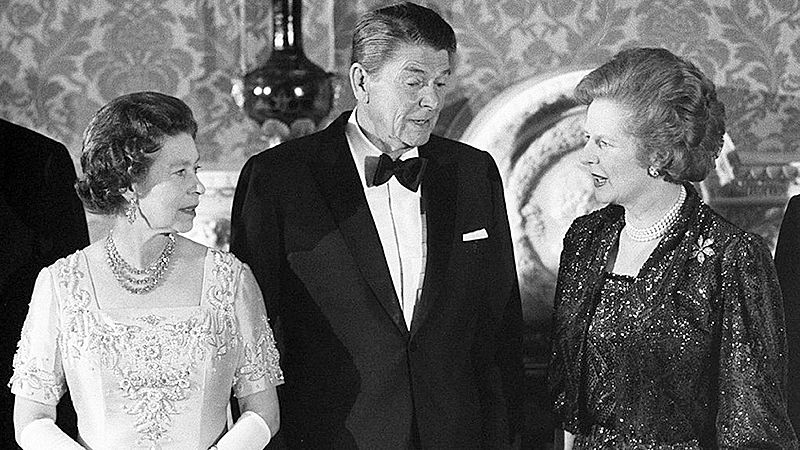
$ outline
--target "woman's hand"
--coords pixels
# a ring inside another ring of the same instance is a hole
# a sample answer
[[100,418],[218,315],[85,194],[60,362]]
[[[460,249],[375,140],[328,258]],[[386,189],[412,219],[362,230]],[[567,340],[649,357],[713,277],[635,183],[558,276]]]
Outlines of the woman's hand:
[[273,385],[265,390],[238,399],[243,413],[231,429],[211,448],[215,450],[241,450],[245,449],[262,450],[278,430],[279,426],[279,412],[277,392]]
[[56,413],[56,406],[42,403],[18,396],[15,398],[14,415],[15,437],[20,446],[25,450],[74,450],[83,449],[83,447],[73,440],[55,425]]
[[565,430],[564,433],[564,450],[570,450],[573,448],[574,438],[575,440],[575,435]]
[[55,421],[56,417],[56,406],[49,405],[22,397],[16,395],[15,399],[13,415],[14,419],[15,437],[19,444],[22,430],[33,421],[40,419],[48,418]]

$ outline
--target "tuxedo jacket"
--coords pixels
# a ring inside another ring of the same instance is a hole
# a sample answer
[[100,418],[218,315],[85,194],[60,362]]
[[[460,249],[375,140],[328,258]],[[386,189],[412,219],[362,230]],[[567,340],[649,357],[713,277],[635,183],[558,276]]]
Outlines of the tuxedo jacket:
[[[0,330],[0,381],[4,387],[12,375],[12,361],[31,297],[36,277],[41,269],[89,244],[88,231],[83,207],[73,187],[76,177],[73,164],[65,146],[36,132],[0,119],[0,230],[0,310],[3,316],[3,325]],[[0,441],[9,446],[13,445],[14,437],[12,417],[14,397],[7,388],[0,391]],[[58,408],[59,425],[74,436],[76,432],[74,413],[67,397]]]
[[793,196],[789,202],[781,226],[775,252],[775,264],[783,296],[786,329],[788,356],[788,371],[787,396],[789,417],[796,432],[800,432],[800,196]]
[[[501,178],[490,155],[466,145],[435,136],[418,149],[420,156],[429,159],[420,189],[427,216],[427,259],[421,297],[416,303],[410,331],[405,324],[379,238],[344,132],[350,112],[346,112],[325,130],[272,148],[252,157],[242,169],[233,204],[231,250],[251,267],[261,288],[278,342],[286,383],[279,388],[282,440],[287,448],[409,449],[413,420],[422,448],[443,449],[504,448],[518,429],[522,387],[521,340],[522,314]],[[464,241],[464,233],[485,229],[488,238]]]

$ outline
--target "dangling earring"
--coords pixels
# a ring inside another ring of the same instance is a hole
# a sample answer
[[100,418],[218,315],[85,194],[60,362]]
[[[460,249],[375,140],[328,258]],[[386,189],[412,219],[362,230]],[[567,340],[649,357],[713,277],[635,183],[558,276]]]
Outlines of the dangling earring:
[[138,197],[134,196],[129,202],[125,210],[125,215],[129,224],[133,224],[136,220],[137,216],[137,212],[139,205]]
[[659,169],[658,169],[653,166],[649,166],[647,170],[648,171],[648,175],[653,178],[658,178],[656,177],[660,176],[660,172]]

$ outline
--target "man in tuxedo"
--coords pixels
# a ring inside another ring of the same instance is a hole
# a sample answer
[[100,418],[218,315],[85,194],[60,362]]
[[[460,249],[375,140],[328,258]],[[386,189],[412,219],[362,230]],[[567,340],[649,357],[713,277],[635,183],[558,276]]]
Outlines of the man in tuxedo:
[[[0,379],[5,386],[12,375],[12,361],[31,297],[36,277],[41,269],[89,244],[87,225],[83,207],[73,187],[76,177],[73,164],[65,146],[36,132],[4,120],[0,119],[0,230],[0,309],[4,315],[0,341]],[[13,408],[14,397],[7,388],[0,391],[0,442],[9,448],[14,445]],[[77,433],[75,414],[68,396],[59,404],[57,415],[59,426],[74,438]]]
[[454,141],[431,135],[452,75],[456,44],[453,30],[435,11],[405,2],[368,13],[356,25],[349,78],[358,105],[320,132],[286,143],[252,157],[242,170],[233,203],[231,250],[250,265],[261,287],[278,342],[286,383],[280,388],[281,432],[275,437],[290,449],[437,449],[509,448],[519,430],[522,396],[521,307],[501,178],[489,154]]
[[775,251],[775,265],[783,296],[787,340],[788,360],[787,400],[789,417],[796,432],[800,432],[800,196],[795,196],[790,199],[783,218]]

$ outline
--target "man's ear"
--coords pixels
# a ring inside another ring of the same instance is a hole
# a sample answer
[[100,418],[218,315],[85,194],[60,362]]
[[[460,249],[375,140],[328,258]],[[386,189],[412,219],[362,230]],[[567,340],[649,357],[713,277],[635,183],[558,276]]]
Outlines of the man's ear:
[[351,86],[354,96],[358,103],[369,103],[369,94],[367,84],[369,75],[363,65],[357,62],[356,62],[351,65],[349,72],[349,77]]

